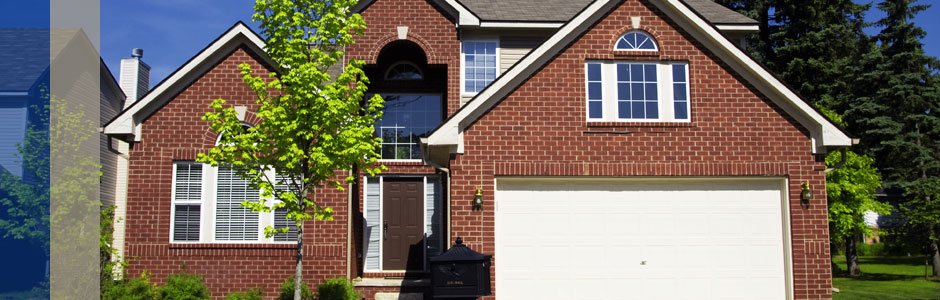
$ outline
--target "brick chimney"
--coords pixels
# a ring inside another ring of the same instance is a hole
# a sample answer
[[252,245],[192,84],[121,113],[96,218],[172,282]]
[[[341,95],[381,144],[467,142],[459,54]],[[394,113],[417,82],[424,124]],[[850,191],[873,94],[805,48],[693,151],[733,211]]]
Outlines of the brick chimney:
[[150,82],[150,66],[145,63],[141,60],[143,55],[143,49],[133,48],[131,58],[125,58],[121,60],[120,82],[120,86],[126,96],[124,107],[125,109],[145,95],[149,92]]

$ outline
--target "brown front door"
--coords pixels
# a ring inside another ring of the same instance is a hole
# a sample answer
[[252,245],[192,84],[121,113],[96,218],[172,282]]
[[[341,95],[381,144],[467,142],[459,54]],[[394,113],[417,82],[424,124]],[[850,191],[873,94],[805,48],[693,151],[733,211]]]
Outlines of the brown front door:
[[389,178],[385,177],[383,185],[383,216],[384,220],[383,227],[383,270],[422,270],[424,266],[424,258],[423,201],[424,197],[423,192],[424,185],[422,178]]

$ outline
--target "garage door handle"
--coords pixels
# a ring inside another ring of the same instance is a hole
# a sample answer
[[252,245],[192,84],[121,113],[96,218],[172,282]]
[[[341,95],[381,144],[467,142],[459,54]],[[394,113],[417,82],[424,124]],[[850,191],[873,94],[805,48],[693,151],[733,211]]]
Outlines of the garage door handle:
[[383,235],[383,239],[387,240],[388,225],[387,222],[384,225]]

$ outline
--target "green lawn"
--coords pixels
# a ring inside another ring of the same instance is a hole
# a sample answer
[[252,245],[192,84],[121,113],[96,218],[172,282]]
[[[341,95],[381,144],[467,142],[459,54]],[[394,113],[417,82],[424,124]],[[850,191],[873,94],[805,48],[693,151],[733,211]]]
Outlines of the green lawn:
[[875,299],[879,300],[902,299],[906,300],[917,299],[940,299],[940,281],[935,277],[928,280],[924,279],[925,263],[925,257],[860,257],[859,261],[863,276],[856,278],[851,278],[846,275],[845,256],[838,256],[833,258],[841,272],[834,273],[833,287],[838,288],[841,293],[833,293],[834,299]]

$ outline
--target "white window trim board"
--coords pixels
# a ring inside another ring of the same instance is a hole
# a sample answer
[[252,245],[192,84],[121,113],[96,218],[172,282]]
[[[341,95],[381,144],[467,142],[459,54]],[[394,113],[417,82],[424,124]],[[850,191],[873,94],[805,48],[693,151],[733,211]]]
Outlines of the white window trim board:
[[499,36],[490,36],[488,37],[479,37],[463,39],[460,42],[460,76],[459,74],[460,82],[460,92],[462,97],[473,97],[481,92],[467,92],[466,89],[465,84],[466,64],[463,42],[494,42],[496,45],[495,50],[495,74],[494,81],[487,86],[494,84],[501,74],[500,61],[501,63],[501,46]]

